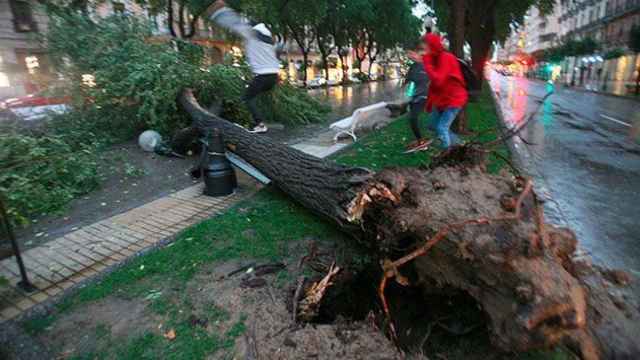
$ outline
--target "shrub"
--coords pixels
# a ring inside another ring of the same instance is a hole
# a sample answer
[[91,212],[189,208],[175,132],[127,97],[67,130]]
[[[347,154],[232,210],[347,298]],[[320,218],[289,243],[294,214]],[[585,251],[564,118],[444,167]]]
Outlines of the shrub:
[[616,48],[609,51],[604,54],[603,58],[608,60],[611,59],[615,59],[625,55],[625,53],[623,49],[619,48]]
[[[248,121],[249,115],[240,101],[250,75],[245,67],[235,67],[221,64],[206,68],[202,65],[203,51],[198,45],[180,41],[153,43],[148,24],[136,18],[118,15],[94,22],[80,15],[54,12],[47,38],[50,53],[59,67],[75,85],[76,102],[86,108],[88,98],[90,107],[110,110],[132,108],[134,127],[145,126],[168,134],[190,121],[180,109],[175,101],[180,91],[187,87],[194,88],[202,103],[207,104],[215,98],[223,100],[226,118],[243,124]],[[327,108],[314,101],[301,90],[285,86],[268,95],[279,106],[274,106],[265,101],[260,102],[263,109],[269,119],[295,124],[321,120]],[[84,87],[80,85],[83,74],[94,74],[96,87]]]
[[60,134],[33,135],[14,132],[3,132],[0,136],[0,192],[4,193],[8,201],[8,212],[12,222],[25,225],[35,215],[59,211],[73,198],[94,189],[99,183],[97,168],[97,142],[87,133],[87,141],[75,140]]

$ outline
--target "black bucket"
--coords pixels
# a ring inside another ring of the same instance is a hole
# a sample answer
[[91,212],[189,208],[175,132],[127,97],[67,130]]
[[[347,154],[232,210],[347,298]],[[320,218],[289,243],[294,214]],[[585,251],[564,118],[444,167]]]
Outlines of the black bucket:
[[226,196],[232,194],[237,187],[237,180],[235,171],[225,155],[225,147],[221,136],[218,130],[213,130],[203,144],[204,160],[201,162],[202,166],[201,170],[205,186],[204,191],[204,195],[215,197]]

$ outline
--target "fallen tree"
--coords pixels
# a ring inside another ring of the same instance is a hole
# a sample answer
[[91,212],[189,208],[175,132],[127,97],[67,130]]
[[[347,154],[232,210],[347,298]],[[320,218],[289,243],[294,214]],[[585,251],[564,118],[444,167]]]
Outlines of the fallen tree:
[[616,292],[628,280],[623,273],[604,271],[574,257],[577,241],[572,231],[545,224],[542,209],[528,179],[489,175],[484,169],[485,149],[476,145],[461,146],[440,155],[429,169],[387,169],[377,173],[361,168],[346,167],[325,159],[320,159],[256,135],[204,110],[189,90],[180,97],[181,105],[193,118],[193,128],[187,131],[203,133],[215,127],[223,133],[226,146],[268,176],[276,186],[309,209],[331,220],[381,260],[384,274],[379,285],[379,294],[384,311],[390,316],[385,297],[387,281],[407,284],[402,267],[412,265],[418,275],[417,283],[429,291],[452,288],[464,291],[471,295],[487,314],[492,342],[502,350],[521,351],[564,343],[572,347],[585,359],[623,359],[640,357],[640,348],[633,336],[640,330],[638,308]]

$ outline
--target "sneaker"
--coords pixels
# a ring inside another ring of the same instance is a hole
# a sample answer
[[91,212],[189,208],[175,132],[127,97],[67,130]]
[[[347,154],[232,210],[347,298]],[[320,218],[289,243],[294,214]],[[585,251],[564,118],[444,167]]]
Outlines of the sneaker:
[[263,123],[260,123],[248,131],[251,133],[266,133],[268,130],[267,126]]
[[405,154],[406,153],[407,154],[419,151],[424,151],[428,150],[429,147],[433,141],[434,140],[428,139],[420,139],[409,144],[406,148]]

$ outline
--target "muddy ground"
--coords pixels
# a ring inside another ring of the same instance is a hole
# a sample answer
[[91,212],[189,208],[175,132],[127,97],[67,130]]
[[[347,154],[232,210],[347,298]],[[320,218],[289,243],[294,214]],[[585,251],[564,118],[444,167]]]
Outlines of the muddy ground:
[[[391,285],[387,290],[398,338],[395,346],[387,336],[387,323],[381,313],[375,293],[379,274],[375,271],[354,271],[363,266],[349,262],[350,256],[342,254],[339,246],[320,245],[312,239],[303,239],[290,249],[290,254],[305,254],[289,258],[282,263],[250,260],[236,260],[203,266],[194,277],[183,283],[151,279],[143,280],[123,292],[118,292],[101,300],[82,304],[60,313],[53,313],[54,321],[32,333],[33,347],[43,349],[37,357],[41,359],[157,359],[170,357],[180,359],[202,358],[211,359],[465,359],[513,359],[521,357],[499,352],[489,344],[481,311],[465,297],[426,297],[417,289]],[[323,277],[331,263],[337,259],[342,269],[335,281],[338,285],[329,288],[316,319],[310,323],[293,322],[292,301],[300,278],[304,277],[309,285]],[[28,359],[26,349],[12,349],[4,354],[7,359]]]
[[[98,301],[85,304],[55,316],[55,321],[35,335],[36,342],[45,348],[50,358],[61,359],[105,358],[110,359],[128,358],[130,351],[120,346],[134,339],[144,338],[152,334],[164,340],[165,344],[155,344],[142,352],[144,358],[162,358],[167,355],[166,347],[174,343],[177,348],[185,348],[181,343],[191,341],[180,336],[193,336],[192,330],[181,330],[184,323],[205,333],[198,335],[232,342],[208,354],[208,359],[401,359],[401,354],[385,336],[376,323],[373,308],[359,308],[359,299],[348,297],[354,294],[338,289],[329,294],[347,306],[323,308],[317,323],[309,324],[294,322],[292,315],[292,300],[298,279],[303,275],[311,281],[323,276],[312,269],[322,270],[331,256],[323,258],[318,255],[299,266],[301,259],[292,260],[288,263],[268,263],[250,260],[232,261],[206,266],[185,284],[159,282],[152,286],[147,282],[139,285],[146,290],[137,295],[135,288],[130,292],[114,294]],[[239,323],[242,329],[234,338],[231,334]],[[177,358],[189,358],[188,353],[174,353]],[[172,330],[176,336],[173,340],[170,335]]]

